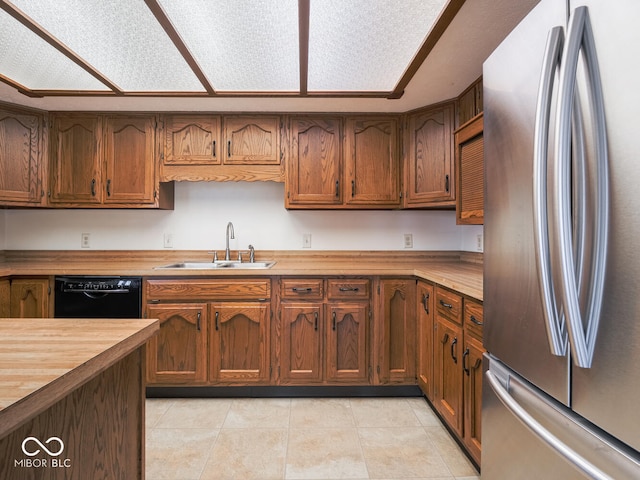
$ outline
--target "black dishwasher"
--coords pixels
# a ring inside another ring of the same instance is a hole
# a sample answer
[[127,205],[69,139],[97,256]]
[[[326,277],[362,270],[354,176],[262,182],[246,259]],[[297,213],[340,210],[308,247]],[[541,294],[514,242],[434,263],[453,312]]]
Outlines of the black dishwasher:
[[142,281],[141,277],[117,276],[57,276],[55,279],[54,318],[141,318],[141,307]]

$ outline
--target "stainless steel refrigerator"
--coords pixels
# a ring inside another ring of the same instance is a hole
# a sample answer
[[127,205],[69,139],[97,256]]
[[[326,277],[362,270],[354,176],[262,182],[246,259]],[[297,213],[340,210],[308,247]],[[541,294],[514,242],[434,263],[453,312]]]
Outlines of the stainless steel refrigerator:
[[485,220],[484,235],[485,380],[483,384],[482,479],[525,479],[640,478],[640,0],[542,0],[484,63]]

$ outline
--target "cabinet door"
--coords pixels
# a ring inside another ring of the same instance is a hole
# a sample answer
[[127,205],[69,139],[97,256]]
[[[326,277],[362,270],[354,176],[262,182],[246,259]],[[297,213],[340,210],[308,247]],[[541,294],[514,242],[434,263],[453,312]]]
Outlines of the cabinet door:
[[439,316],[436,320],[435,351],[435,372],[434,394],[435,406],[447,423],[458,435],[462,437],[462,384],[463,380],[462,357],[463,348],[462,343],[462,328]]
[[0,203],[39,203],[41,199],[41,134],[42,117],[38,115],[19,112],[0,108]]
[[220,120],[218,116],[203,116],[169,115],[165,117],[164,124],[165,133],[164,138],[164,153],[163,164],[168,165],[219,165],[221,161]]
[[269,310],[269,304],[254,302],[233,303],[211,304],[209,315],[209,380],[217,382],[244,383],[266,382],[269,378],[268,328]]
[[281,308],[282,319],[280,359],[281,377],[281,383],[313,383],[322,381],[322,363],[323,333],[322,303],[312,303],[282,303]]
[[280,152],[280,118],[276,116],[263,116],[257,117],[237,116],[224,117],[224,158],[223,163],[228,164],[251,165],[277,165],[281,163]]
[[483,116],[481,115],[455,133],[455,158],[457,175],[456,210],[456,224],[483,224],[484,210],[484,153],[483,130]]
[[415,375],[416,359],[415,355],[416,341],[416,322],[415,317],[416,299],[415,280],[409,279],[381,279],[380,284],[380,304],[377,317],[379,324],[378,329],[379,333],[377,342],[379,350],[377,361],[380,380],[383,383],[409,383],[414,384],[416,380]]
[[105,118],[105,152],[106,174],[104,185],[104,203],[155,203],[155,189],[155,116],[114,116]]
[[53,120],[50,138],[51,170],[51,190],[50,203],[74,203],[97,204],[102,202],[102,180],[101,176],[102,168],[102,118],[95,115],[55,115]]
[[434,330],[433,299],[433,286],[423,281],[418,281],[417,286],[417,308],[416,312],[417,320],[417,374],[418,384],[425,395],[429,400],[433,401],[433,367],[434,355],[433,334]]
[[15,279],[11,280],[11,289],[10,312],[12,318],[41,318],[50,317],[49,300],[50,289],[49,278],[43,278],[39,279]]
[[482,363],[482,358],[484,351],[481,342],[473,338],[468,338],[465,334],[465,350],[463,356],[464,384],[463,399],[464,397],[464,435],[463,440],[468,450],[476,462],[480,465],[481,449],[481,424],[482,392],[482,378],[483,374]]
[[349,118],[346,123],[345,130],[345,165],[346,169],[345,204],[398,207],[400,204],[398,138],[398,127],[396,119],[386,118]]
[[341,122],[339,118],[305,118],[293,117],[291,123],[290,156],[287,167],[287,191],[286,206],[301,205],[334,205],[342,203],[341,169],[342,161],[342,153],[340,136]]
[[196,384],[205,382],[207,372],[206,368],[207,360],[206,352],[207,342],[206,332],[207,324],[207,304],[166,304],[147,307],[147,318],[158,318],[160,323],[160,332],[149,341],[147,352],[148,381],[152,383],[165,384]]
[[366,383],[368,379],[367,363],[367,345],[368,331],[367,326],[368,310],[368,304],[363,302],[345,303],[344,302],[327,304],[327,328],[326,361],[326,381],[343,381],[351,383]]
[[408,163],[406,185],[406,206],[410,207],[435,206],[454,206],[455,190],[453,171],[453,137],[454,105],[450,103],[423,113],[413,115],[409,117],[409,151],[407,157]]
[[11,311],[10,307],[11,303],[11,288],[9,280],[4,279],[0,281],[0,318],[9,318],[11,315]]

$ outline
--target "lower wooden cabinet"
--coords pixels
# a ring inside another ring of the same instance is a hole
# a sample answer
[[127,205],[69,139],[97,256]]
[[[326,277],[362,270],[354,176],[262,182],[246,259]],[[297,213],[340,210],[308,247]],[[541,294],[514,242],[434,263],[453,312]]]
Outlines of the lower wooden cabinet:
[[419,386],[426,397],[433,402],[433,380],[434,370],[433,366],[434,358],[434,311],[433,307],[434,303],[434,286],[428,283],[420,280],[417,283],[417,304],[416,309],[417,331],[417,381]]
[[160,325],[159,333],[150,340],[147,347],[147,381],[152,384],[204,384],[207,379],[207,305],[202,303],[184,303],[147,306],[147,318],[158,318]]
[[323,376],[322,368],[323,348],[323,304],[318,302],[298,302],[290,303],[286,302],[281,305],[281,323],[282,321],[280,344],[280,382],[284,384],[297,383],[317,383],[321,381]]
[[11,292],[10,281],[7,279],[2,279],[0,282],[0,318],[9,318],[11,310],[10,307]]
[[462,362],[463,340],[461,327],[442,317],[437,317],[436,322],[434,353],[435,357],[435,368],[434,403],[437,410],[448,424],[458,435],[462,436],[462,385],[463,379]]
[[368,350],[367,346],[368,330],[367,326],[369,306],[362,302],[337,302],[326,305],[326,317],[327,321],[326,330],[326,379],[331,382],[364,383],[368,381]]
[[416,384],[416,321],[415,317],[416,291],[415,279],[408,279],[384,278],[379,280],[379,294],[377,307],[375,344],[377,349],[376,362],[377,381],[382,384],[395,383]]
[[244,383],[265,382],[269,381],[269,334],[268,323],[270,311],[270,306],[262,302],[210,303],[208,332],[209,336],[209,380],[217,382],[231,382]]
[[47,276],[46,278],[20,278],[12,279],[10,283],[10,317],[15,318],[44,318],[52,316],[50,297],[51,291],[50,284],[50,280]]

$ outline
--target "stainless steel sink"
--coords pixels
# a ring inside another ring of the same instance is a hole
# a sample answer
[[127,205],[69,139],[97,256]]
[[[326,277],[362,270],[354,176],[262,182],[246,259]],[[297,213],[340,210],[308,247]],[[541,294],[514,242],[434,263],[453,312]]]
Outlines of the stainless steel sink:
[[176,263],[158,267],[155,268],[160,269],[206,269],[204,270],[213,269],[267,269],[272,267],[276,263],[275,261],[263,262],[251,262],[229,261],[218,261],[214,262],[190,262]]

